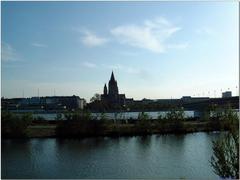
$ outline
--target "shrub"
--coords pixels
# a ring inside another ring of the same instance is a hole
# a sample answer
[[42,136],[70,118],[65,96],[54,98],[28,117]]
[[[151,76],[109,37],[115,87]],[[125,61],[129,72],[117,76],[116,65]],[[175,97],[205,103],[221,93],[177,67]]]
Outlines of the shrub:
[[239,177],[239,135],[236,133],[229,133],[222,138],[218,140],[213,142],[213,155],[211,158],[211,164],[216,174],[223,178],[231,178],[238,179]]
[[22,116],[14,114],[10,112],[2,112],[1,119],[2,117],[2,125],[1,130],[2,128],[2,133],[3,137],[23,137],[27,136],[27,128],[31,123],[33,119],[32,115],[30,114],[23,114]]
[[166,115],[166,119],[171,120],[169,121],[174,121],[178,120],[179,121],[183,121],[184,119],[184,112],[182,108],[172,108]]
[[65,116],[66,120],[81,121],[88,121],[92,119],[91,114],[91,113],[87,111],[88,112],[84,111],[78,111],[74,113],[66,113]]
[[177,108],[172,108],[171,111],[166,114],[166,120],[172,125],[170,126],[172,130],[173,130],[177,133],[178,132],[182,132],[184,128],[184,122],[183,124],[184,118],[184,112],[182,108],[181,109]]
[[70,114],[66,114],[65,116],[67,120],[60,123],[59,124],[56,131],[59,136],[70,137],[76,137],[91,136],[100,135],[103,133],[105,126],[104,128],[105,122],[106,120],[104,115],[102,115],[100,120],[94,119],[93,120],[89,112],[77,112],[79,113]]
[[200,118],[201,121],[207,121],[207,123],[210,119],[210,111],[206,109],[205,110],[204,109]]
[[40,121],[46,120],[45,119],[45,118],[40,116],[36,116],[38,117],[33,118],[33,120]]
[[62,114],[60,113],[58,113],[55,119],[56,120],[63,120]]
[[216,141],[213,142],[213,154],[210,162],[216,174],[223,178],[231,178],[238,179],[239,177],[239,128],[238,130],[239,118],[229,107],[224,110],[222,116],[219,118],[223,121],[227,122],[228,128],[229,131],[221,138]]
[[139,113],[138,117],[138,121],[136,125],[137,131],[140,133],[147,133],[151,132],[151,119],[147,113],[142,112],[140,113]]

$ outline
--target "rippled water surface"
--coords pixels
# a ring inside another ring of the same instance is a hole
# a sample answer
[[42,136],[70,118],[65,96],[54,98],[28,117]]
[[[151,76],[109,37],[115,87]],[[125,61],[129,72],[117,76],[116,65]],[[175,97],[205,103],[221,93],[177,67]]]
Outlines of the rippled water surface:
[[49,138],[43,139],[9,140],[2,140],[2,155],[1,159],[2,163],[1,167],[2,178],[182,178],[207,179],[205,178],[215,179],[219,178],[213,172],[209,162],[212,152],[212,146],[211,142],[221,136],[217,133],[194,133],[185,135],[154,135],[145,137],[135,136],[137,137],[106,138],[66,139],[59,139]]

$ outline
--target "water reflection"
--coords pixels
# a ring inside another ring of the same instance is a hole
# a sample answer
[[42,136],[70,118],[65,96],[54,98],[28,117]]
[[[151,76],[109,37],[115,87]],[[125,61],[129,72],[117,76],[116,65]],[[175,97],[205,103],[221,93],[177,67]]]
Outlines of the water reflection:
[[[32,163],[30,146],[31,142],[30,141],[25,139],[20,139],[12,140],[8,139],[10,140],[2,140],[1,144],[2,152],[1,161],[2,165],[1,168],[2,178],[13,178],[17,176],[23,176],[23,171],[27,172],[30,172],[30,171],[34,168],[34,164]],[[22,162],[26,160],[26,164],[23,166],[19,166],[19,162],[15,160],[17,159]],[[30,173],[29,174],[26,178],[31,178]]]
[[219,136],[218,134],[195,133],[184,135],[155,135],[142,137],[138,136],[134,137],[109,138],[105,137],[78,139],[39,139],[17,140],[2,140],[2,177],[5,178],[93,178],[158,178],[164,179],[185,177],[186,178],[204,179],[208,178],[217,178],[210,166],[209,161],[211,154],[211,141]]
[[150,148],[151,143],[153,136],[147,135],[149,136],[142,136],[136,137],[136,144],[140,147],[137,149],[141,150],[144,150],[146,153],[146,150]]

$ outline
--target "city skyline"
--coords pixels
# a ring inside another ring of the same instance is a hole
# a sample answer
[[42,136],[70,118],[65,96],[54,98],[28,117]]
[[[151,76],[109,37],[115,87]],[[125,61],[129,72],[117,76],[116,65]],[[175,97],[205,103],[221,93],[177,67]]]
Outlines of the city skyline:
[[2,96],[9,98],[14,97],[22,97],[24,92],[24,97],[37,96],[39,91],[39,96],[64,95],[76,95],[88,100],[96,93],[102,94],[103,86],[107,82],[113,69],[119,88],[119,93],[125,93],[127,97],[137,99],[181,98],[183,96],[220,96],[223,91],[231,90],[235,96],[238,90],[238,77],[239,73],[238,54],[238,9],[237,2],[2,2],[2,85]]

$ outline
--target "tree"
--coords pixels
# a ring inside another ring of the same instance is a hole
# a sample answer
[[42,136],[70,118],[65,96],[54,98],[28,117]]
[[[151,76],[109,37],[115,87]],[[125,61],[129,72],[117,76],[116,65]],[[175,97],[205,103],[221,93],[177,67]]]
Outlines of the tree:
[[231,178],[238,179],[239,177],[239,132],[238,125],[239,119],[237,115],[230,109],[225,109],[221,117],[221,119],[225,121],[227,120],[230,125],[229,127],[229,131],[221,138],[216,141],[213,142],[213,154],[210,162],[216,174],[223,178]]
[[101,99],[101,98],[100,94],[96,93],[94,95],[90,100],[90,102],[100,101]]
[[183,108],[175,108],[173,107],[166,115],[166,119],[170,124],[171,122],[171,129],[175,131],[176,132],[180,132],[182,131],[184,127],[184,122],[183,124],[184,118],[184,112]]
[[63,116],[60,114],[57,115],[57,119],[59,115],[59,118],[61,118],[60,120],[64,119],[63,118],[67,120],[78,121],[88,121],[93,119],[93,117],[92,117],[90,112],[85,110],[79,110],[77,111],[73,112],[75,113],[65,113]]
[[173,122],[178,121],[183,121],[184,119],[184,112],[182,108],[172,108],[166,115],[166,119],[170,120],[171,121],[175,121]]
[[213,155],[211,158],[211,164],[214,169],[214,172],[218,175],[223,178],[231,178],[238,179],[239,177],[239,135],[236,133],[228,133],[228,134],[224,136],[225,137],[213,142]]
[[27,128],[31,123],[33,119],[32,114],[24,114],[20,116],[21,115],[17,115],[10,112],[5,112],[3,111],[1,115],[2,126],[1,127],[3,137],[23,137],[27,136]]
[[108,120],[106,114],[102,112],[100,115],[100,120],[103,121],[107,121]]
[[67,120],[68,121],[60,121],[62,122],[58,124],[56,131],[57,135],[65,137],[79,137],[92,136],[101,135],[104,133],[105,123],[105,118],[103,114],[101,117],[103,119],[97,120],[98,119],[93,119],[90,113],[90,112],[83,111],[79,111],[72,114],[66,114],[65,116]]
[[63,120],[63,117],[61,113],[58,113],[56,117],[55,116],[55,120]]
[[149,133],[151,130],[151,119],[147,113],[143,112],[141,112],[140,114],[139,112],[138,119],[137,126],[136,126],[139,132],[142,133]]

